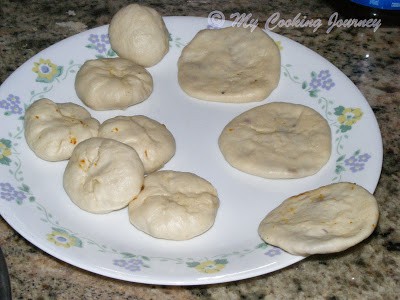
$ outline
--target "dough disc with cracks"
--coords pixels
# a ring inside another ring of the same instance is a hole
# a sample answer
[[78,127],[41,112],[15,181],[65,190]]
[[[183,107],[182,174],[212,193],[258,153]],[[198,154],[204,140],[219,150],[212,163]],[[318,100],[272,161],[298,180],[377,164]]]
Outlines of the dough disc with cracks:
[[272,179],[293,178],[299,178],[315,174],[326,164],[330,157],[331,151],[331,132],[327,121],[316,111],[303,105],[280,102],[275,102],[256,107],[245,112],[236,117],[225,126],[219,138],[219,146],[222,153],[229,164],[242,171],[250,174]]

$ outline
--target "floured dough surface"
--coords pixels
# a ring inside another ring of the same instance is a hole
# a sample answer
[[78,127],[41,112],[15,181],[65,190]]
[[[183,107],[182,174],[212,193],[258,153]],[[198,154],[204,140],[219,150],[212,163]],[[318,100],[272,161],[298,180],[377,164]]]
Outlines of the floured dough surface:
[[214,223],[219,204],[217,192],[213,186],[206,180],[192,173],[172,171],[158,171],[145,177],[144,188],[137,198],[129,204],[129,217],[132,224],[140,230],[154,237],[163,239],[174,240],[187,240],[206,232]]
[[161,15],[155,10],[149,7],[136,4],[130,4],[119,10],[113,17],[110,23],[109,30],[110,43],[113,49],[120,57],[128,59],[144,67],[149,67],[154,65],[161,61],[169,49],[169,34]]
[[135,116],[118,116],[105,121],[99,128],[99,137],[111,138],[124,143],[132,147],[136,150],[144,165],[145,173],[151,173],[161,168],[168,161],[172,158],[175,153],[176,147],[175,140],[173,136],[166,126],[150,118],[140,115]]
[[280,52],[273,39],[257,27],[252,33],[250,28],[246,29],[242,27],[228,27],[216,30],[210,29],[201,30],[183,50],[178,62],[178,78],[181,88],[190,96],[200,99],[212,101],[240,103],[264,100],[277,86],[280,78]]
[[358,243],[368,237],[373,231],[377,225],[379,214],[377,202],[373,195],[360,186],[350,183],[338,183],[329,185],[289,198],[265,217],[260,224],[258,230],[261,237],[265,242],[279,247],[292,254],[304,256],[318,254],[338,252],[346,249]]
[[43,98],[34,102],[26,111],[24,121],[25,136],[27,143],[32,150],[38,157],[48,161],[59,161],[69,159],[74,149],[78,143],[92,137],[97,136],[98,133],[99,123],[96,119],[92,118],[89,112],[84,108],[76,104],[70,103],[56,103],[46,98]]
[[315,174],[327,163],[331,154],[331,130],[326,120],[316,111],[306,106],[282,102],[275,102],[256,107],[245,112],[236,117],[226,125],[219,138],[219,147],[226,160],[234,167],[244,172],[266,178],[276,179],[281,178],[299,178]]
[[95,110],[104,110],[125,109],[130,106],[140,103],[149,97],[153,90],[153,80],[151,74],[141,66],[128,60],[121,58],[102,58],[104,59],[87,60],[81,67],[76,76],[75,83],[75,89],[78,96],[86,105]]
[[105,213],[125,207],[139,193],[144,181],[144,171],[142,163],[135,150],[129,146],[114,140],[96,137],[89,139],[79,144],[74,150],[65,170],[63,178],[64,189],[72,201],[83,210],[94,213]]

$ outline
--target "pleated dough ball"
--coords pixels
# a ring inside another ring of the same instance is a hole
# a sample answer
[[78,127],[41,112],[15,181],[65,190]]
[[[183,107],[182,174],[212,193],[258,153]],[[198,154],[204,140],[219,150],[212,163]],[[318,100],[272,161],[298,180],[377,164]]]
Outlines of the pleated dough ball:
[[64,173],[63,181],[64,189],[72,201],[83,210],[94,213],[105,213],[123,208],[133,199],[137,196],[141,189],[144,179],[144,169],[141,161],[135,150],[129,146],[114,140],[96,137],[89,139],[79,144],[75,149],[68,163]]
[[99,122],[95,119],[91,117],[90,113],[84,108],[74,103],[56,103],[46,98],[43,98],[34,102],[26,111],[24,121],[25,136],[27,143],[34,153],[40,158],[49,161],[59,161],[69,159],[74,149],[80,142],[92,137],[97,136],[99,126]]
[[75,89],[78,96],[86,105],[95,110],[108,110],[125,109],[130,106],[137,104],[145,100],[151,95],[153,88],[153,80],[151,75],[147,70],[131,61],[120,58],[105,58],[103,59],[88,60],[84,63],[76,75],[75,84]]
[[161,15],[155,10],[149,7],[143,6],[136,4],[130,4],[117,12],[113,17],[110,23],[109,30],[110,43],[113,49],[120,57],[128,59],[142,66],[149,67],[158,63],[165,55],[169,49],[169,34]]
[[206,232],[213,225],[219,205],[219,202],[216,190],[208,181],[192,173],[172,171],[158,171],[145,177],[144,188],[136,199],[129,204],[129,217],[132,224],[140,230],[154,237],[163,239],[174,240],[187,240]]
[[99,128],[99,137],[110,138],[124,143],[135,149],[143,163],[146,174],[156,171],[172,158],[175,153],[176,147],[175,140],[173,136],[166,126],[154,120],[142,115],[138,115],[136,116],[118,116],[105,121]]
[[279,206],[268,214],[260,223],[258,231],[260,236],[266,243],[277,246],[292,254],[304,256],[316,254],[332,253],[342,251],[362,241],[372,233],[377,225],[379,214],[378,206],[375,197],[362,187],[351,183],[343,182],[325,186],[288,198]]

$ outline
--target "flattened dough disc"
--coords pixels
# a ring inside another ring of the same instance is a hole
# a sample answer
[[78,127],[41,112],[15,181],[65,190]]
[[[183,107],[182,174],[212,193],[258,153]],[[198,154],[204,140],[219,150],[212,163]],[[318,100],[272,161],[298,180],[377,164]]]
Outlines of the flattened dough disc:
[[219,138],[219,147],[226,160],[234,167],[244,172],[266,178],[276,179],[281,178],[300,178],[314,174],[320,170],[329,159],[331,152],[331,132],[328,123],[321,115],[311,108],[301,105],[282,102],[275,102],[253,108],[239,115],[226,125]]
[[295,255],[308,256],[306,255],[338,252],[346,249],[358,243],[368,237],[376,227],[379,216],[378,205],[373,195],[359,185],[344,182],[324,186],[289,198],[265,217],[260,224],[258,231],[261,237],[265,242],[279,247]]
[[189,95],[198,99],[221,102],[243,103],[263,100],[277,87],[280,77],[280,52],[273,39],[257,27],[254,31],[240,27],[230,27],[216,30],[206,29],[199,32],[183,50],[178,62],[178,78],[181,88]]

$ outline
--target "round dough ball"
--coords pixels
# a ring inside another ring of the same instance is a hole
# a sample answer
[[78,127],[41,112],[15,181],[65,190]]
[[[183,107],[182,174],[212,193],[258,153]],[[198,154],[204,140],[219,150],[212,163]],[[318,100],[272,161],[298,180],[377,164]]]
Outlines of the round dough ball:
[[142,115],[138,115],[136,116],[118,116],[105,121],[99,128],[99,137],[110,138],[126,144],[135,149],[143,163],[145,172],[147,174],[155,171],[163,167],[165,163],[171,159],[175,153],[176,148],[175,139],[166,126],[154,120]]
[[184,48],[178,62],[178,78],[181,88],[190,96],[200,99],[212,101],[238,103],[260,101],[266,98],[277,87],[280,77],[280,52],[273,39],[257,27],[252,33],[250,28],[246,29],[242,27],[228,27],[218,30],[206,29],[198,32],[191,42]]
[[319,113],[312,109],[302,105],[280,102],[276,102],[259,106],[242,113],[226,125],[219,138],[219,147],[226,160],[234,167],[244,172],[266,178],[276,179],[283,178],[299,178],[315,174],[327,163],[331,154],[331,131],[327,122]]
[[64,189],[72,201],[83,210],[94,213],[106,213],[123,208],[133,199],[139,194],[144,180],[144,171],[142,163],[135,150],[127,145],[114,140],[96,137],[89,139],[79,144],[74,150],[65,170],[63,178]]
[[34,102],[26,111],[24,121],[25,137],[28,145],[39,158],[49,161],[59,161],[69,159],[74,149],[80,142],[92,137],[97,136],[99,126],[99,122],[95,119],[91,117],[90,113],[84,108],[76,104],[70,103],[55,103],[47,98],[43,98]]
[[130,4],[117,12],[113,17],[110,23],[109,30],[110,43],[113,49],[120,57],[128,59],[144,67],[150,67],[158,63],[165,55],[169,49],[169,34],[161,15],[155,10],[149,7],[143,6],[136,4]]
[[89,60],[84,63],[76,75],[75,84],[75,89],[78,96],[86,105],[95,110],[104,110],[125,109],[130,106],[137,104],[145,100],[151,95],[153,88],[153,80],[151,74],[144,68],[128,60],[120,58],[105,58],[103,59]]
[[303,193],[289,198],[265,217],[260,224],[258,231],[261,237],[265,242],[279,247],[292,254],[304,256],[318,254],[338,252],[346,249],[358,243],[368,237],[373,231],[377,225],[379,214],[377,202],[373,195],[360,186],[350,183],[336,183]]
[[129,217],[132,224],[140,230],[154,237],[163,239],[174,240],[188,240],[205,232],[213,225],[219,205],[219,202],[216,190],[208,181],[192,173],[171,171],[158,171],[145,177],[144,188],[137,197],[129,205]]

